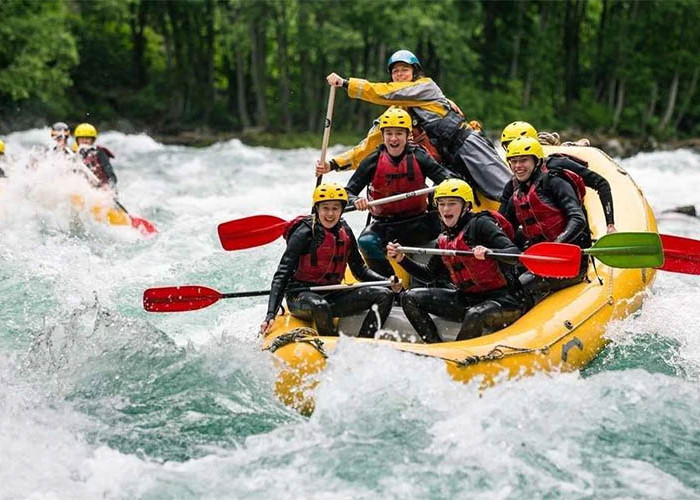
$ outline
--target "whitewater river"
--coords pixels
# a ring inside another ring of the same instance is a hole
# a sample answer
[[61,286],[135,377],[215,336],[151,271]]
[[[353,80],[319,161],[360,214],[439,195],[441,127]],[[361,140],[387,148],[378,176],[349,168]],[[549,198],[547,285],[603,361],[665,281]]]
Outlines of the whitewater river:
[[[273,393],[274,373],[270,355],[260,351],[256,330],[266,311],[266,298],[227,300],[201,311],[167,315],[147,314],[141,307],[142,291],[153,286],[202,283],[224,292],[266,288],[283,249],[282,241],[252,250],[229,253],[221,249],[216,234],[217,223],[247,215],[270,214],[288,218],[308,210],[317,150],[284,151],[247,147],[235,140],[203,149],[160,145],[147,136],[104,133],[99,140],[115,153],[121,201],[131,211],[154,221],[161,233],[144,241],[130,229],[71,223],[68,195],[80,188],[42,159],[35,170],[23,170],[33,146],[47,143],[47,130],[33,130],[5,136],[8,152],[16,160],[0,196],[0,499],[164,498],[700,498],[700,276],[660,274],[642,312],[608,328],[610,344],[592,365],[580,373],[542,375],[503,384],[480,394],[477,386],[451,382],[441,362],[343,340],[322,379],[314,415],[307,419],[278,403]],[[700,155],[686,151],[641,154],[621,162],[643,188],[656,212],[680,205],[700,205]],[[662,232],[700,239],[700,220],[676,215],[659,221]],[[352,214],[350,223],[361,228],[363,215]]]

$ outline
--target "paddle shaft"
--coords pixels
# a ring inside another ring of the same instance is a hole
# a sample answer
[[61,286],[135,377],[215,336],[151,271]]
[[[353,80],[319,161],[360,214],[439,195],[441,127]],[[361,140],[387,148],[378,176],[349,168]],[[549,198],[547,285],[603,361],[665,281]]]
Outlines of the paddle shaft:
[[[454,250],[433,248],[405,247],[401,246],[398,250],[404,253],[411,254],[437,255],[456,256],[465,256],[474,255],[473,251]],[[524,257],[537,260],[550,260],[554,259],[561,260],[556,257],[551,257],[522,254],[515,254],[494,252],[489,250],[486,255],[491,257],[514,258]]]
[[[316,292],[331,291],[348,290],[346,289],[374,286],[390,286],[394,283],[388,280],[383,281],[359,282],[358,283],[350,284],[325,285],[319,286],[289,289],[288,292],[302,292],[307,291]],[[269,295],[272,290],[258,290],[256,291],[226,293],[222,293],[220,298],[237,298],[261,296]]]
[[[403,193],[375,200],[369,202],[367,206],[372,207],[400,201],[425,194],[429,194],[435,191],[436,186],[435,186],[404,193]],[[358,209],[353,205],[349,205],[344,211],[345,213],[355,211]]]
[[[328,101],[326,117],[324,125],[324,132],[322,144],[320,161],[321,165],[325,165],[327,150],[329,142],[335,98],[337,87],[331,85],[330,89]],[[321,185],[323,175],[318,175],[316,183],[316,186]]]

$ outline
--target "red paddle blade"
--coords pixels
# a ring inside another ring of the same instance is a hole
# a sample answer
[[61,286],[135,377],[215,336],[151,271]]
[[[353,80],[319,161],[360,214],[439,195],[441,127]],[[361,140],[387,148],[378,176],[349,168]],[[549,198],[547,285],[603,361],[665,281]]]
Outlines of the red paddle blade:
[[666,271],[689,274],[700,275],[700,241],[688,238],[661,234],[661,238],[664,256],[664,264],[658,269]]
[[571,278],[576,276],[580,271],[582,253],[581,248],[576,245],[562,243],[545,242],[536,244],[529,248],[521,255],[520,260],[530,271],[539,276],[555,278]]
[[151,235],[157,233],[157,229],[152,223],[147,220],[143,218],[134,216],[130,216],[131,222],[132,227],[140,231],[144,236]]
[[143,297],[143,305],[145,310],[151,312],[178,312],[195,310],[207,307],[215,303],[221,298],[221,294],[217,291],[203,286],[181,286],[177,287],[171,287],[153,288],[145,290]]
[[223,248],[228,251],[255,247],[267,244],[273,241],[283,234],[286,225],[286,221],[278,217],[267,215],[258,215],[234,220],[222,223],[218,227],[218,234]]

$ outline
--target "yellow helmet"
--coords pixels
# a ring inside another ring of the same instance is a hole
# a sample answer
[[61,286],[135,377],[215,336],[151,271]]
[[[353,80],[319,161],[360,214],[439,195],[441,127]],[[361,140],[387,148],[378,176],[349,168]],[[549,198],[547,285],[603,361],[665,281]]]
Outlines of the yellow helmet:
[[464,203],[470,203],[473,205],[475,200],[473,191],[468,183],[460,179],[453,178],[442,181],[437,187],[434,193],[434,200],[437,205],[437,199],[449,197],[455,197],[460,198],[466,202]]
[[74,131],[74,135],[76,138],[81,137],[88,137],[97,138],[97,132],[96,128],[92,125],[88,123],[81,123],[76,127]]
[[512,141],[508,146],[506,154],[506,158],[509,159],[513,157],[529,155],[535,156],[540,161],[544,156],[544,152],[542,146],[537,139],[529,137],[521,137]]
[[0,140],[0,154],[4,154],[5,152],[5,145],[4,141]]
[[391,127],[404,128],[410,131],[412,128],[412,121],[408,112],[398,107],[392,106],[385,111],[379,118],[380,126],[379,124],[380,130]]
[[528,137],[537,139],[537,131],[530,123],[523,121],[515,121],[506,126],[503,130],[501,136],[501,143],[505,149],[508,145],[508,144],[515,139],[521,137]]
[[337,200],[341,202],[344,207],[348,202],[348,195],[345,189],[340,184],[334,183],[325,183],[315,187],[313,194],[313,204],[315,205],[320,202]]

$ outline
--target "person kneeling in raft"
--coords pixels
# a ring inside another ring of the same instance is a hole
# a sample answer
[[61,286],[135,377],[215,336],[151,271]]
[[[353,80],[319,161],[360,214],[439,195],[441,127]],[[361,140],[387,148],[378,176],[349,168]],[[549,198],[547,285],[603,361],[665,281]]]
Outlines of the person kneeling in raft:
[[[405,110],[392,106],[380,118],[379,126],[382,133],[383,143],[370,155],[364,159],[346,186],[350,200],[358,210],[368,210],[368,199],[357,196],[366,186],[369,200],[376,200],[394,195],[406,193],[426,188],[425,179],[428,178],[437,184],[455,175],[433,160],[424,149],[407,145],[411,127],[411,117]],[[386,276],[393,274],[393,269],[386,259],[384,251],[387,242],[396,240],[405,245],[421,246],[432,242],[441,230],[436,212],[429,212],[428,194],[424,194],[404,200],[370,208],[373,220],[360,234],[358,242],[367,263],[372,270]]]
[[[421,288],[410,290],[403,294],[401,304],[408,320],[426,343],[442,342],[430,314],[463,323],[456,340],[466,340],[499,330],[512,323],[525,312],[526,306],[521,294],[514,291],[518,289],[514,265],[518,263],[519,250],[500,226],[507,224],[497,213],[483,212],[474,215],[471,211],[474,201],[473,191],[467,183],[458,179],[451,179],[440,183],[435,192],[435,200],[444,230],[438,240],[438,249],[473,251],[473,255],[461,256],[433,256],[427,264],[419,264],[406,257],[397,243],[387,244],[387,255],[398,262],[406,271],[422,280],[429,282],[446,270],[456,289],[438,288]],[[513,258],[501,256],[502,263],[486,258],[491,249],[501,253],[515,254]]]
[[[288,223],[284,236],[287,241],[287,246],[272,280],[267,314],[260,327],[261,335],[271,331],[278,310],[287,289],[291,289],[311,286],[341,284],[347,264],[358,281],[381,281],[386,278],[374,272],[367,267],[359,253],[353,231],[340,216],[348,201],[348,195],[344,188],[334,183],[318,185],[313,192],[313,211],[311,215],[298,217]],[[338,335],[332,317],[342,317],[368,311],[359,332],[358,337],[373,337],[389,315],[394,299],[393,291],[380,286],[368,286],[333,292],[290,291],[285,294],[291,315],[307,320],[314,320],[319,335]],[[394,291],[398,292],[402,287],[397,277],[392,276]],[[373,305],[377,306],[378,312],[372,310]]]

